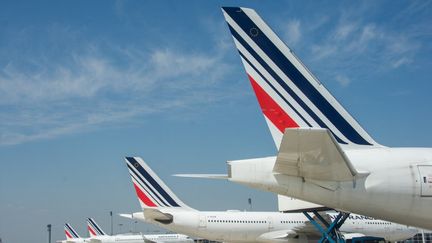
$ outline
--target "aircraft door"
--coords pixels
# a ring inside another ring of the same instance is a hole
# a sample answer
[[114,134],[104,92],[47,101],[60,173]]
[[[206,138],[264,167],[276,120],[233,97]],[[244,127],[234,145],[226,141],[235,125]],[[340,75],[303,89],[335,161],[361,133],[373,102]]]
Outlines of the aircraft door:
[[274,226],[273,225],[273,221],[271,217],[268,217],[267,220],[269,232],[271,230],[273,230]]
[[421,196],[424,197],[432,197],[432,165],[419,165],[418,168],[420,176],[421,190]]
[[199,218],[199,228],[201,229],[206,228],[207,224],[207,220],[206,215],[200,215]]

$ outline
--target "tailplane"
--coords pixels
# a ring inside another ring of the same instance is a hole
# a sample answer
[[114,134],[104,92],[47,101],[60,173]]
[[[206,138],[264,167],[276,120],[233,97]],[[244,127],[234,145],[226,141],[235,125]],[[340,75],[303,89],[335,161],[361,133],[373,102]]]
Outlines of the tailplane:
[[353,145],[379,146],[358,123],[339,103],[260,17],[253,9],[236,7],[223,7],[222,10],[248,76],[277,148],[279,148],[285,129],[302,127],[322,128],[329,129],[339,144]]
[[106,234],[97,224],[94,220],[93,218],[87,218],[87,227],[90,237],[94,237],[101,236],[107,235]]
[[148,209],[186,209],[191,210],[191,208],[189,207],[180,200],[151,169],[141,158],[137,157],[126,157],[125,160],[138,198],[140,203],[143,210]]

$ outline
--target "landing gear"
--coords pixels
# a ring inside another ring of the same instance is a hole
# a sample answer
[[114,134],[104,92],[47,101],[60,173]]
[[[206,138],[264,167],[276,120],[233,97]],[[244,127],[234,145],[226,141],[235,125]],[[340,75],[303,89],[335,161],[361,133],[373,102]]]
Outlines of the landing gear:
[[335,219],[330,223],[325,220],[317,211],[312,211],[312,212],[319,222],[310,215],[309,212],[303,212],[303,213],[315,227],[322,235],[322,236],[318,242],[321,243],[327,242],[332,243],[345,243],[344,239],[340,233],[339,229],[343,224],[348,217],[350,213],[341,212],[337,215]]

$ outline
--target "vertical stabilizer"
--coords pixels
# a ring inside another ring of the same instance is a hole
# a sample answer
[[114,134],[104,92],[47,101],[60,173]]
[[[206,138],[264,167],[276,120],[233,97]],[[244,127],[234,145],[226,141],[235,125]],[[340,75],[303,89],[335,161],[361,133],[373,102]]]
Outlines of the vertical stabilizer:
[[77,233],[72,227],[70,224],[66,223],[64,228],[65,230],[66,239],[70,240],[71,239],[77,239],[81,237],[77,234]]
[[90,237],[94,237],[101,236],[107,235],[106,234],[101,228],[94,220],[93,218],[87,218],[87,227]]
[[309,127],[318,128],[325,128],[331,131],[339,144],[369,146],[378,145],[359,124],[339,103],[304,65],[253,9],[236,7],[222,7],[223,13],[258,101],[277,148],[279,148],[285,128]]
[[141,158],[137,157],[126,157],[125,160],[138,198],[142,208],[145,209],[171,208],[186,209],[191,209],[179,199],[151,169]]

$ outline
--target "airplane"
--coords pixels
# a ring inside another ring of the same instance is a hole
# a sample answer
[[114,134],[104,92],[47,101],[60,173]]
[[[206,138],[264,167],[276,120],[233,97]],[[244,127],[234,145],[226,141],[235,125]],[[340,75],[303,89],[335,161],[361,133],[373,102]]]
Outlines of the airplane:
[[188,236],[180,234],[127,234],[110,235],[106,234],[96,222],[93,218],[87,218],[87,227],[90,238],[81,238],[72,227],[68,223],[65,226],[66,241],[56,241],[62,243],[113,243],[117,242],[130,243],[162,243],[166,242],[177,243],[192,243],[195,241]]
[[375,141],[343,107],[253,9],[237,7],[223,7],[222,11],[261,109],[278,151],[277,156],[232,161],[228,161],[228,175],[193,175],[193,177],[225,179],[247,186],[288,196],[343,211],[356,213],[403,224],[417,226],[421,228],[432,229],[432,165],[432,148],[393,148],[382,145]]
[[56,241],[59,243],[80,243],[85,242],[85,239],[80,237],[77,233],[69,223],[66,223],[64,227],[65,234],[66,238],[66,240],[60,241]]
[[[319,238],[319,234],[304,215],[300,213],[260,212],[243,212],[234,210],[224,211],[199,211],[188,206],[178,198],[145,162],[140,157],[126,157],[125,161],[129,171],[136,194],[143,211],[131,214],[120,214],[120,216],[154,224],[169,230],[199,238],[224,242],[279,242],[283,241],[296,242]],[[382,237],[389,241],[403,240],[413,236],[419,231],[415,228],[358,215],[351,215],[341,229],[346,238],[362,236],[371,236]],[[336,213],[327,213],[321,217],[326,217],[329,222],[336,217]]]

